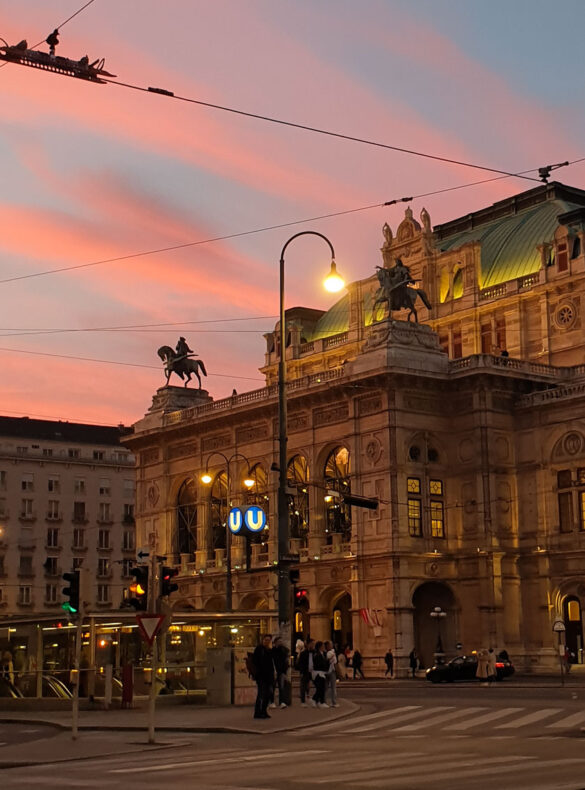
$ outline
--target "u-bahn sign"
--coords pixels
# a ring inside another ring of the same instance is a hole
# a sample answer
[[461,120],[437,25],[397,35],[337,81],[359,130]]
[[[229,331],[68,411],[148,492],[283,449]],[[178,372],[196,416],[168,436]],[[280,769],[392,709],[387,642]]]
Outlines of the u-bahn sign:
[[261,507],[254,505],[247,508],[243,511],[239,508],[232,508],[228,515],[228,528],[233,535],[237,535],[250,536],[259,534],[266,526],[266,515]]

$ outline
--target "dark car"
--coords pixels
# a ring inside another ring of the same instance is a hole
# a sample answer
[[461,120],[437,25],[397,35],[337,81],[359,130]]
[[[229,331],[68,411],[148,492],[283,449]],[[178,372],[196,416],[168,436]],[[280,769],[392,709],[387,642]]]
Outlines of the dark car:
[[[462,681],[472,681],[478,679],[476,675],[478,662],[476,656],[459,656],[445,664],[439,664],[426,670],[426,679],[434,683]],[[499,657],[496,662],[496,679],[499,681],[515,673],[514,667],[509,660],[501,660]]]

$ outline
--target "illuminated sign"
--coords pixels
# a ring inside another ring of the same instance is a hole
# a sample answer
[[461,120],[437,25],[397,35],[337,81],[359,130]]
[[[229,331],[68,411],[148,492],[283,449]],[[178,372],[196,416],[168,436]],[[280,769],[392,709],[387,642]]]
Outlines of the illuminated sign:
[[259,534],[266,526],[267,521],[266,515],[261,507],[253,505],[243,511],[239,508],[232,508],[228,515],[228,528],[232,534],[248,536]]

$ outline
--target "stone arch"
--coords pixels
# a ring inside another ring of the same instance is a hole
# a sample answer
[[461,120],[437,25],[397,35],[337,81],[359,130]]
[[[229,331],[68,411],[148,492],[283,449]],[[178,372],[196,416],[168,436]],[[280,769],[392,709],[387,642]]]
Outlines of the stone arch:
[[261,610],[268,610],[269,606],[267,598],[259,593],[248,593],[241,598],[239,609],[246,611]]
[[[408,463],[435,464],[446,466],[448,463],[447,452],[442,441],[432,433],[419,431],[413,434],[405,441],[404,448],[404,457]],[[420,452],[418,458],[412,457],[411,448],[418,448]]]
[[192,477],[186,477],[178,486],[174,506],[173,541],[172,539],[173,551],[176,555],[188,554],[191,559],[197,549],[197,487],[195,481]]
[[[452,657],[456,652],[456,645],[458,641],[458,618],[459,608],[452,588],[444,582],[434,581],[422,583],[415,588],[412,595],[414,646],[417,652],[421,666],[427,667],[433,665],[439,646],[439,635],[443,650],[447,658]],[[431,618],[431,612],[438,606],[447,616],[440,618]]]
[[226,605],[225,597],[221,595],[213,595],[206,600],[203,605],[203,611],[208,612],[221,612],[225,611]]
[[563,580],[553,593],[552,598],[554,609],[554,618],[563,620],[566,630],[564,634],[565,643],[574,656],[576,662],[581,663],[585,660],[584,648],[585,622],[585,583],[582,576],[575,576]]
[[563,433],[555,442],[550,453],[550,459],[553,464],[566,463],[571,463],[577,459],[582,458],[585,454],[585,436],[581,430],[573,429]]
[[454,268],[453,272],[452,287],[452,296],[453,300],[459,299],[463,296],[464,286],[464,279],[463,281],[464,274],[462,265],[459,262]]
[[439,273],[439,300],[441,304],[445,303],[448,299],[451,292],[451,281],[450,274],[448,266],[443,266]]

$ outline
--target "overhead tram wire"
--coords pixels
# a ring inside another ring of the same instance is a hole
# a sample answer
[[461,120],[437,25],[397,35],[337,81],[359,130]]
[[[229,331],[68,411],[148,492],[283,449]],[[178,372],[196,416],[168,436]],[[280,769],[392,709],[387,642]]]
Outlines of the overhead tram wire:
[[165,89],[149,87],[147,88],[118,80],[104,79],[105,82],[141,92],[150,93],[164,96],[172,99],[258,120],[311,132],[335,138],[429,159],[443,163],[472,168],[507,176],[516,177],[539,182],[539,179],[516,173],[442,156],[419,151],[381,142],[324,129],[242,110],[188,97],[180,96],[171,91]]
[[[270,231],[352,214],[393,205],[403,202],[410,202],[419,199],[506,179],[512,177],[519,177],[531,172],[537,172],[540,168],[530,168],[525,170],[481,180],[425,192],[408,197],[402,197],[353,209],[349,209],[249,230],[176,245],[139,252],[91,262],[58,268],[0,279],[0,284],[10,283],[42,276],[76,270],[153,255],[224,241]],[[568,166],[585,161],[585,156],[578,159],[568,162]]]

